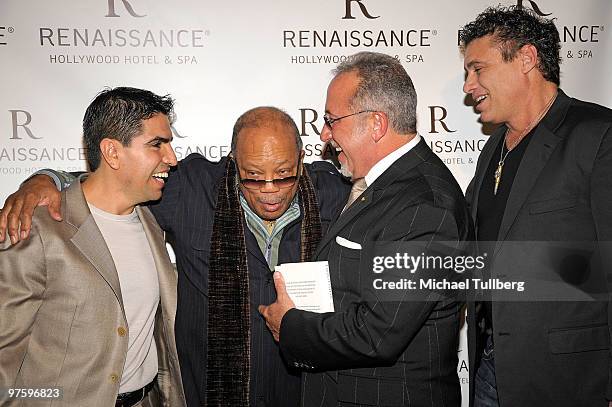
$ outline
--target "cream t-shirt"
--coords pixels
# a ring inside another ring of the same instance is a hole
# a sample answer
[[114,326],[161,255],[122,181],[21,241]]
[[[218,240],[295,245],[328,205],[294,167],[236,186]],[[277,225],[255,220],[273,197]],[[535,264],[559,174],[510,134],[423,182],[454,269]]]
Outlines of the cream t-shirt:
[[118,393],[124,393],[140,389],[152,381],[158,372],[157,351],[153,334],[156,313],[160,298],[158,276],[151,249],[140,220],[135,210],[129,215],[114,215],[88,204],[91,212],[112,256],[119,278],[123,303],[127,320],[127,329],[128,350]]

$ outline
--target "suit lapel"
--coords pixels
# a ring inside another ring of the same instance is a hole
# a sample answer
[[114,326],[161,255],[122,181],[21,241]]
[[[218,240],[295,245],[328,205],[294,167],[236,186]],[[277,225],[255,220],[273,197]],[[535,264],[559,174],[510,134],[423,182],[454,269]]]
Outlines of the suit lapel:
[[511,188],[498,236],[498,242],[505,240],[520,210],[525,203],[542,170],[547,164],[549,159],[562,137],[554,133],[563,120],[571,101],[560,89],[555,102],[544,118],[536,128],[523,157]]
[[414,167],[428,159],[429,154],[433,154],[427,145],[425,139],[421,137],[421,139],[417,145],[397,160],[374,181],[353,203],[349,208],[339,215],[335,222],[331,224],[327,232],[321,241],[315,253],[315,259],[319,256],[325,247],[330,244],[344,227],[349,224],[372,204],[385,189],[389,185],[407,173]]
[[108,249],[105,241],[96,224],[83,195],[79,179],[72,184],[67,190],[63,197],[62,207],[64,212],[63,216],[66,221],[77,229],[76,233],[69,239],[93,266],[106,282],[114,293],[124,313],[124,310],[119,279],[112,257]]
[[247,223],[246,217],[243,220],[243,227],[244,231],[245,239],[246,250],[258,261],[262,264],[269,268],[269,266],[259,246],[257,239],[254,234],[250,229]]
[[174,336],[174,327],[177,304],[177,274],[171,262],[166,249],[164,234],[158,225],[153,215],[148,208],[137,205],[136,209],[152,253],[158,276],[160,299],[161,306],[157,309],[155,331],[158,356],[158,370],[170,370],[170,380],[165,380],[159,384],[161,393],[166,395],[175,393],[184,400],[184,394],[182,388],[179,384],[182,380],[180,369],[175,365],[177,352]]
[[152,214],[148,208],[137,206],[136,210],[143,226],[144,231],[151,249],[158,276],[160,293],[160,297],[163,305],[162,309],[167,319],[174,320],[176,309],[176,300],[177,278],[176,274],[168,256],[163,233],[157,224]]
[[560,139],[546,129],[539,127],[533,135],[533,139],[530,141],[515,177],[508,199],[498,236],[498,240],[504,240],[508,233],[518,213],[527,199],[529,193],[536,182],[541,171],[547,163],[550,156],[556,145]]
[[342,228],[348,224],[371,204],[374,192],[374,188],[368,187],[355,201],[348,209],[343,212],[329,228],[327,232],[319,244],[315,253],[314,258],[318,257],[323,248],[331,242]]

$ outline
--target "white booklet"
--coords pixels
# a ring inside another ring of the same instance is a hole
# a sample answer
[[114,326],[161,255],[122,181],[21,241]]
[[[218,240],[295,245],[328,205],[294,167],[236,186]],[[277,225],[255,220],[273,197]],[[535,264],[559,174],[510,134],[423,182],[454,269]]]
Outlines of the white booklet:
[[333,312],[334,308],[328,262],[326,261],[320,261],[318,262],[286,263],[275,267],[275,271],[281,272],[285,282],[287,291],[297,308],[301,310],[320,313],[329,312]]

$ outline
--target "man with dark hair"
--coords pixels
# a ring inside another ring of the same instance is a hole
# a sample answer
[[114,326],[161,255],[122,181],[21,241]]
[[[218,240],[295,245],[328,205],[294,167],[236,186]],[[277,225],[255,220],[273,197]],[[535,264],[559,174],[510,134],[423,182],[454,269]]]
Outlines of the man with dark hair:
[[460,246],[472,237],[472,225],[462,192],[450,172],[416,131],[416,93],[411,80],[399,61],[388,55],[364,52],[339,65],[327,91],[325,123],[321,136],[322,141],[329,141],[341,151],[338,158],[344,174],[351,175],[354,187],[343,212],[327,232],[315,254],[316,260],[328,260],[335,308],[335,312],[317,314],[296,309],[287,295],[279,272],[274,275],[278,293],[277,302],[260,308],[288,363],[306,370],[302,393],[302,406],[336,406],[353,405],[459,407],[461,398],[457,370],[457,357],[460,304],[452,298],[443,299],[424,290],[409,292],[400,300],[365,295],[362,283],[372,276],[372,270],[362,266],[365,247],[376,242],[420,241],[425,248],[438,241],[453,242],[453,246]]
[[[88,177],[74,183],[62,193],[62,222],[53,222],[40,208],[34,213],[31,238],[12,246],[0,244],[0,388],[57,388],[47,395],[71,406],[122,406],[185,405],[174,337],[174,318],[176,310],[176,274],[165,250],[163,235],[149,210],[139,203],[159,199],[170,167],[176,165],[176,158],[170,145],[173,102],[168,96],[160,97],[148,91],[130,88],[116,88],[102,91],[88,107],[83,121],[84,139],[89,149],[87,157],[92,172]],[[14,397],[8,404],[17,404],[21,401]]]
[[89,106],[83,119],[83,136],[88,166],[92,173],[99,167],[102,156],[99,143],[105,138],[117,139],[123,146],[129,146],[132,139],[142,131],[143,121],[159,113],[165,115],[172,124],[174,120],[173,101],[170,97],[160,97],[148,91],[134,88],[122,87],[101,92]]
[[[322,235],[345,201],[349,187],[334,167],[325,161],[304,165],[301,139],[295,123],[288,114],[274,107],[258,107],[243,113],[234,126],[231,155],[214,164],[198,154],[189,155],[169,174],[162,199],[148,206],[171,242],[177,257],[178,279],[178,298],[176,322],[176,340],[186,398],[189,406],[208,405],[286,407],[297,406],[299,402],[300,372],[285,365],[277,346],[257,311],[257,305],[273,302],[276,297],[271,271],[277,264],[309,260]],[[22,230],[28,231],[28,209],[42,202],[50,202],[50,206],[57,207],[55,189],[45,175],[26,182],[18,192],[8,198],[0,218],[0,226],[9,219],[11,239],[16,239],[19,216],[23,217]]]
[[[592,242],[596,246],[612,239],[612,111],[604,107],[570,98],[559,87],[559,34],[552,20],[541,18],[521,7],[500,7],[486,10],[463,28],[461,36],[466,74],[464,91],[471,96],[482,122],[501,124],[483,148],[467,196],[476,225],[477,237],[484,249],[493,254],[490,277],[511,280],[520,278],[519,269],[526,267],[529,275],[540,275],[543,281],[554,282],[581,271],[574,266],[562,270],[560,264],[548,267],[520,258],[516,266],[501,273],[500,268],[517,258],[508,259],[516,242],[527,241],[542,248],[551,241]],[[481,302],[468,304],[468,322],[471,406],[531,406],[604,407],[612,397],[612,361],[610,357],[612,314],[609,300],[546,302],[506,302],[499,300],[500,293],[492,292]],[[592,268],[590,278],[601,281],[608,290],[612,281],[608,269]]]

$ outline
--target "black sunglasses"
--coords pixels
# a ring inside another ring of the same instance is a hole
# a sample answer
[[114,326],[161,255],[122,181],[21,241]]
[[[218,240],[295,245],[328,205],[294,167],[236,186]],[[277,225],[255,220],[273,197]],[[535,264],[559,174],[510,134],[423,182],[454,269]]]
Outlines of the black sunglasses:
[[294,186],[296,182],[299,178],[301,174],[301,159],[298,155],[298,164],[297,173],[298,174],[282,178],[277,178],[268,180],[258,179],[244,178],[240,178],[240,183],[246,188],[252,190],[260,190],[265,187],[266,184],[270,182],[278,189],[285,189]]

